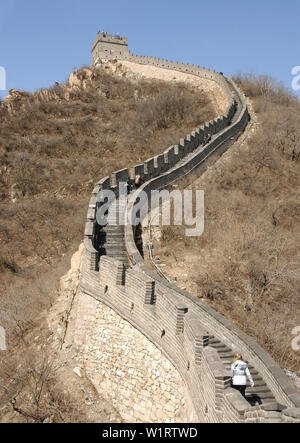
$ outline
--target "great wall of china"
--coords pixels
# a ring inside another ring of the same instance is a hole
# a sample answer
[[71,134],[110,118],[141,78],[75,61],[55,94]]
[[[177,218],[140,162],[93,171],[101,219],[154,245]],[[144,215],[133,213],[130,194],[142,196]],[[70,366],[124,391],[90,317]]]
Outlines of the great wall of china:
[[[189,134],[176,145],[168,148],[163,153],[140,164],[117,172],[100,180],[93,191],[88,210],[84,238],[84,250],[81,268],[80,291],[91,299],[90,317],[100,301],[140,332],[165,355],[182,377],[188,420],[196,422],[300,422],[300,395],[287,377],[273,359],[252,339],[203,302],[161,278],[146,266],[135,242],[136,229],[129,224],[125,226],[110,224],[104,227],[99,226],[96,219],[96,213],[99,208],[99,193],[106,189],[112,190],[118,199],[118,184],[139,173],[144,174],[145,182],[133,195],[126,209],[129,217],[141,191],[145,191],[150,199],[152,190],[171,189],[174,182],[184,176],[188,180],[194,174],[200,175],[234,143],[247,127],[249,115],[245,98],[233,82],[220,74],[197,66],[171,62],[151,57],[135,56],[128,51],[127,39],[98,34],[92,50],[92,61],[95,66],[102,59],[117,59],[130,64],[150,65],[162,69],[185,73],[217,83],[227,98],[227,113]],[[230,361],[235,350],[241,351],[248,362],[255,381],[255,388],[251,389],[250,403],[230,386]],[[213,139],[207,144],[203,143],[209,133]]]

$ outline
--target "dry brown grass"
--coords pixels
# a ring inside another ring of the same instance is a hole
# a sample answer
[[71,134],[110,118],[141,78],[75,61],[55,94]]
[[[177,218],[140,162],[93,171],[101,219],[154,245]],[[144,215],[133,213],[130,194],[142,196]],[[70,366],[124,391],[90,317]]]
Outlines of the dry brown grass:
[[[0,236],[1,240],[0,273],[1,305],[8,298],[14,302],[16,297],[7,296],[20,281],[30,288],[36,272],[41,266],[48,267],[71,248],[76,249],[82,235],[89,195],[95,182],[115,170],[128,166],[159,152],[214,115],[213,109],[205,94],[183,84],[173,84],[152,80],[131,80],[115,76],[103,69],[94,70],[91,78],[87,77],[85,67],[78,74],[78,78],[86,80],[85,87],[71,88],[57,85],[52,88],[58,98],[54,101],[44,101],[42,97],[28,94],[20,104],[20,110],[10,117],[4,107],[0,108],[1,127],[0,136]],[[21,198],[15,203],[11,202],[12,184],[16,187]],[[7,328],[7,309],[2,309],[1,322]],[[27,320],[31,321],[32,316],[28,315]]]
[[1,370],[0,397],[0,422],[35,423],[69,423],[74,422],[78,423],[95,421],[86,406],[86,399],[80,390],[80,385],[74,379],[74,375],[70,374],[53,351],[42,345],[38,352],[28,343],[27,353],[21,354],[14,351],[6,361],[7,363]]
[[[26,354],[29,344],[27,337],[36,327],[45,323],[44,313],[54,301],[59,279],[67,270],[71,254],[75,252],[82,239],[88,202],[95,182],[115,170],[135,164],[161,152],[199,125],[216,116],[209,99],[204,93],[186,85],[150,80],[120,78],[102,68],[93,71],[91,78],[84,67],[76,75],[85,84],[73,89],[67,85],[56,85],[48,91],[57,97],[49,101],[44,99],[42,94],[24,94],[14,105],[17,112],[10,116],[5,106],[0,106],[0,237],[1,241],[0,262],[0,323],[7,331],[8,349],[16,348],[19,354]],[[30,399],[34,398],[26,391],[17,405],[28,416],[28,420],[43,421],[52,393],[44,384],[45,394],[43,402],[37,411]],[[78,420],[78,415],[63,406],[66,396],[55,395],[61,405],[56,406],[66,420]],[[9,353],[1,353],[0,377],[4,377],[3,368],[12,366]],[[18,397],[17,383],[14,389],[9,391],[9,399],[0,395],[0,408],[14,396]],[[12,368],[12,373],[22,384],[30,372],[30,364],[24,366],[25,378]],[[13,184],[19,196],[16,202],[11,202],[11,192]]]
[[[259,121],[258,128],[248,141],[248,148],[237,149],[224,160],[220,160],[204,177],[195,181],[194,188],[205,190],[205,231],[201,238],[186,238],[182,228],[164,228],[161,244],[156,243],[155,253],[171,267],[172,262],[188,274],[184,283],[199,297],[203,298],[218,311],[258,341],[275,359],[283,367],[299,373],[300,367],[299,353],[292,350],[291,344],[293,337],[291,333],[294,327],[299,325],[300,302],[299,293],[300,271],[300,209],[299,205],[300,183],[300,104],[290,93],[267,78],[255,78],[248,76],[234,78],[252,99]],[[187,259],[196,255],[199,259],[186,267]]]

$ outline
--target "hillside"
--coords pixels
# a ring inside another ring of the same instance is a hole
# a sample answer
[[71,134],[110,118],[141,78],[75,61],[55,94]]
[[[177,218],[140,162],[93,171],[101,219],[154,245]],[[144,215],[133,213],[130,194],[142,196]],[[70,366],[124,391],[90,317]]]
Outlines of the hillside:
[[[49,94],[54,93],[56,98],[46,101],[44,95],[29,95],[19,104],[20,110],[10,115],[4,105],[1,110],[0,154],[1,174],[0,188],[1,200],[0,233],[2,243],[0,265],[2,295],[13,284],[26,284],[28,278],[35,278],[35,272],[42,265],[52,268],[55,260],[81,241],[89,193],[97,180],[115,170],[145,159],[177,141],[191,129],[216,115],[205,93],[185,85],[168,83],[161,81],[126,78],[125,71],[114,75],[107,66],[93,71],[86,69],[72,75],[68,84],[55,86]],[[4,317],[0,318],[0,323],[7,327],[7,309],[3,309]]]
[[[59,278],[67,271],[71,254],[76,251],[82,239],[87,206],[90,194],[96,181],[113,171],[138,162],[164,150],[196,127],[218,115],[213,94],[208,95],[203,89],[177,81],[148,80],[115,63],[108,63],[97,69],[83,68],[73,73],[64,85],[55,84],[53,88],[32,94],[16,91],[0,106],[0,235],[1,241],[0,264],[0,325],[6,328],[9,352],[2,352],[0,409],[7,418],[2,420],[44,421],[51,409],[54,421],[91,420],[84,410],[78,409],[78,392],[74,399],[64,396],[61,382],[51,383],[53,370],[47,358],[54,352],[45,319],[46,313],[56,299]],[[29,377],[42,375],[46,377],[47,394],[39,408],[35,408],[28,387],[33,380]],[[27,416],[16,412],[13,418],[9,415],[12,408],[11,400],[15,397],[22,411],[27,410]],[[114,411],[106,415],[108,420],[117,419]],[[10,383],[10,374],[14,374],[14,383]],[[112,409],[107,404],[103,410]]]
[[[183,227],[165,227],[153,230],[154,247],[153,256],[159,256],[158,265],[163,264],[161,268],[170,279],[176,279],[176,284],[202,299],[248,334],[256,339],[274,358],[283,367],[300,374],[299,352],[292,350],[291,343],[294,337],[291,332],[299,323],[300,302],[299,297],[300,263],[299,249],[300,245],[300,212],[299,208],[300,176],[300,103],[289,92],[266,77],[237,76],[235,80],[251,101],[252,113],[252,122],[245,141],[236,144],[200,178],[196,177],[191,189],[200,189],[205,191],[205,232],[200,238],[185,238]],[[183,190],[186,184],[182,181],[178,187]]]

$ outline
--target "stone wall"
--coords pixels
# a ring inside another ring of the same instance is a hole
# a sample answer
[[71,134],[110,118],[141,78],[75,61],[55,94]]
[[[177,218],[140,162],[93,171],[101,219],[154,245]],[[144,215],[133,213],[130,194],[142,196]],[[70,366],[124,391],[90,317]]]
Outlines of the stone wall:
[[[135,244],[135,233],[133,227],[129,225],[125,227],[125,248],[129,258],[128,267],[108,256],[102,256],[99,263],[100,254],[97,248],[97,236],[100,229],[96,222],[97,194],[103,189],[112,188],[116,194],[119,181],[123,181],[130,175],[140,172],[144,174],[146,182],[136,194],[127,209],[130,214],[140,191],[145,190],[149,196],[152,189],[167,188],[183,175],[188,178],[191,171],[201,173],[211,161],[216,161],[246,127],[248,120],[248,113],[245,99],[232,81],[228,80],[222,75],[195,66],[172,63],[150,57],[138,57],[131,54],[125,54],[124,59],[137,63],[154,65],[166,69],[173,69],[207,78],[218,83],[228,99],[228,108],[225,115],[198,129],[162,154],[130,169],[116,172],[111,177],[107,177],[97,184],[90,202],[85,233],[85,254],[82,271],[81,288],[84,293],[106,304],[140,331],[166,355],[182,376],[194,416],[200,422],[278,422],[299,421],[300,397],[288,379],[270,356],[253,340],[203,302],[163,280],[147,268]],[[215,350],[209,346],[211,337],[215,337],[231,348],[237,346],[260,374],[280,405],[258,406],[253,407],[237,392],[230,387],[228,373]],[[215,136],[209,144],[202,144],[209,133]]]
[[[236,392],[231,388],[229,375],[219,358],[215,349],[209,347],[209,338],[215,330],[215,336],[219,336],[227,328],[230,336],[230,324],[225,328],[223,324],[225,320],[204,303],[196,300],[190,300],[181,296],[184,293],[157,278],[153,279],[140,270],[128,269],[112,258],[101,256],[100,274],[96,275],[98,282],[89,284],[83,281],[84,293],[95,296],[118,313],[147,337],[165,354],[178,370],[184,380],[185,388],[193,407],[189,407],[189,416],[195,416],[199,422],[242,422],[289,421],[288,417],[292,417],[296,421],[299,410],[295,408],[288,408],[282,412],[277,412],[277,405],[271,406],[269,411],[259,406],[253,407]],[[155,297],[149,298],[148,288],[154,283]],[[237,337],[230,337],[237,342]],[[248,348],[247,357],[250,355]]]
[[116,409],[124,421],[131,422],[183,422],[189,420],[190,416],[185,401],[183,380],[169,361],[149,340],[112,310],[95,299],[81,292],[78,299],[74,344],[78,350],[76,360],[81,368],[83,368],[101,396],[110,402]]

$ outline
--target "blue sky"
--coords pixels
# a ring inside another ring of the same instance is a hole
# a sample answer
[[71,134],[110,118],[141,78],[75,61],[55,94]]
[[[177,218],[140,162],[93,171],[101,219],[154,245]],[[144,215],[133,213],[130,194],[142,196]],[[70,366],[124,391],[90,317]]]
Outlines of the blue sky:
[[[90,64],[91,56],[90,52],[92,43],[98,30],[103,29],[112,34],[117,32],[128,37],[130,50],[135,54],[155,56],[171,60],[193,63],[220,71],[229,76],[238,72],[248,72],[258,74],[268,74],[281,81],[290,89],[293,78],[291,74],[292,67],[300,65],[299,25],[300,7],[300,0],[215,0],[211,2],[199,0],[65,0],[0,0],[0,65],[6,69],[7,88],[23,89],[31,91],[52,85],[56,81],[65,81],[72,70],[84,64]],[[8,91],[0,91],[2,98]]]

